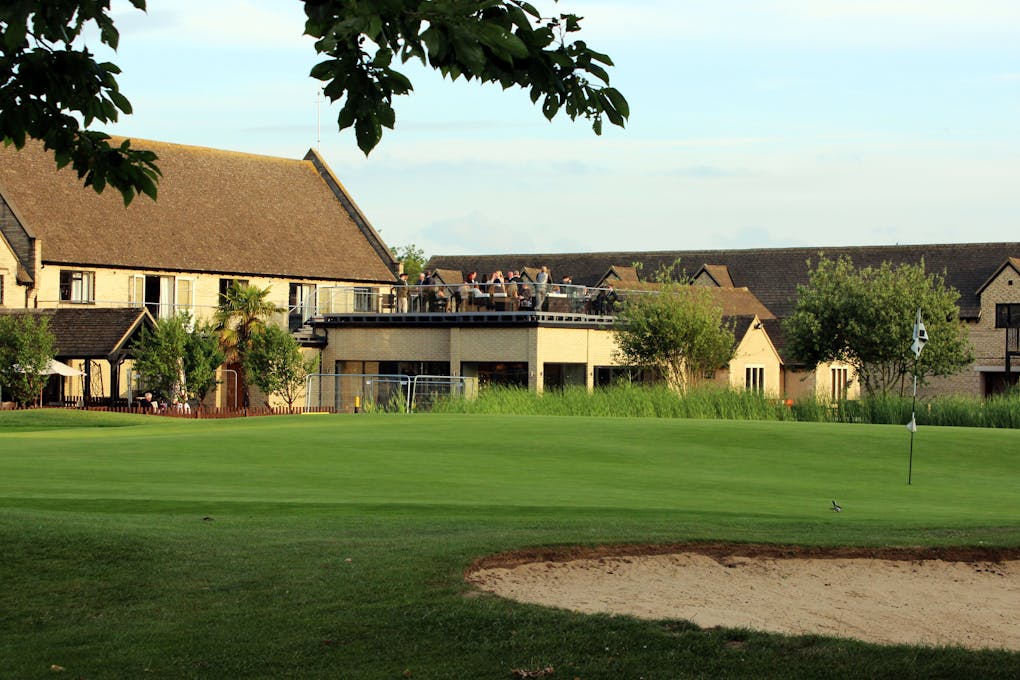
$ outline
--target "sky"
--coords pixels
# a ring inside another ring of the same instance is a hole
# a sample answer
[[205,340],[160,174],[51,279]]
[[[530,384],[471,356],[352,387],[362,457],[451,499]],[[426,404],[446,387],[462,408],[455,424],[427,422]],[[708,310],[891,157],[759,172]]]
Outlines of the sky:
[[114,0],[113,9],[122,40],[116,54],[97,53],[121,66],[120,87],[135,111],[104,130],[113,134],[292,158],[316,148],[390,246],[416,245],[430,255],[581,252],[1020,241],[1020,4],[1013,0],[604,0],[531,0],[543,13],[570,12],[583,16],[581,39],[614,59],[610,82],[627,96],[632,114],[625,130],[610,125],[597,137],[584,119],[547,121],[523,91],[448,80],[413,63],[404,66],[416,89],[395,101],[397,123],[368,158],[357,148],[352,131],[337,132],[338,106],[318,99],[320,83],[307,75],[319,58],[304,31],[303,3],[293,0],[149,0],[146,13]]

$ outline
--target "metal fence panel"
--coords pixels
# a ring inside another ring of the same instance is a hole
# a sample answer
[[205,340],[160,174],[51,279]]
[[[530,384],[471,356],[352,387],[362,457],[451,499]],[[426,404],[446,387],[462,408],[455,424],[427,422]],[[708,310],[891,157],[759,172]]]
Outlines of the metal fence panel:
[[412,412],[430,411],[438,400],[449,398],[464,398],[477,392],[470,387],[474,379],[457,376],[438,376],[428,375],[412,376],[393,374],[329,374],[321,373],[309,375],[306,380],[306,408],[329,408],[339,412],[351,413],[361,411]]

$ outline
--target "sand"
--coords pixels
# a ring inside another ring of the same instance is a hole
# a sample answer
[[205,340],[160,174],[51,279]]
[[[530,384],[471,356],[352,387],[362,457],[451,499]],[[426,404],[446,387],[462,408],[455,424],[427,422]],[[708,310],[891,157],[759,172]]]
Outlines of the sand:
[[[626,552],[625,547],[570,560],[571,555],[497,556],[478,562],[465,577],[480,588],[506,598],[589,613],[625,614],[642,618],[688,620],[702,627],[740,627],[793,635],[812,634],[853,638],[873,643],[1020,650],[1020,554],[968,552],[961,554],[885,550],[874,556],[865,551],[844,550],[831,553],[748,546],[691,546],[663,554],[598,554]],[[637,552],[654,553],[648,546]]]

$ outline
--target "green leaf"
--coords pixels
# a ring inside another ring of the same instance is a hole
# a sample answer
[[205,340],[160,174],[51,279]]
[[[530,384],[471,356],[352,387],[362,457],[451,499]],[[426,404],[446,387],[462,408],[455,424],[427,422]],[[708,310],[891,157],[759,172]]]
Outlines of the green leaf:
[[446,46],[446,39],[442,32],[432,25],[421,34],[421,39],[425,46],[431,59],[440,59],[445,56]]
[[396,70],[387,69],[387,80],[391,90],[396,94],[405,94],[413,90],[412,82],[406,76]]
[[365,114],[358,117],[355,123],[355,133],[358,146],[367,156],[370,152],[378,143],[382,135],[382,129],[374,114]]
[[321,81],[326,81],[332,78],[338,64],[338,60],[332,59],[331,60],[323,61],[313,66],[309,74],[310,77]]
[[393,54],[392,50],[385,48],[380,48],[376,53],[372,61],[373,66],[384,68],[388,67],[392,62]]
[[518,5],[526,12],[536,19],[541,19],[541,14],[534,6],[527,2],[519,2]]
[[340,110],[337,121],[339,130],[343,130],[353,125],[355,121],[355,112],[353,107],[350,103],[346,103]]
[[559,109],[560,105],[556,97],[550,94],[546,96],[543,102],[542,109],[543,115],[550,121],[554,118]]
[[384,106],[378,110],[378,118],[380,125],[393,130],[395,123],[395,112],[391,106]]
[[588,64],[585,69],[585,70],[601,80],[606,83],[610,82],[609,81],[609,76],[607,72],[601,67],[595,64]]
[[606,96],[612,104],[615,109],[625,118],[629,118],[630,112],[628,103],[622,94],[616,88],[605,88],[603,91]]
[[122,95],[119,91],[113,90],[108,93],[111,100],[123,113],[130,115],[132,112],[132,107],[127,98]]

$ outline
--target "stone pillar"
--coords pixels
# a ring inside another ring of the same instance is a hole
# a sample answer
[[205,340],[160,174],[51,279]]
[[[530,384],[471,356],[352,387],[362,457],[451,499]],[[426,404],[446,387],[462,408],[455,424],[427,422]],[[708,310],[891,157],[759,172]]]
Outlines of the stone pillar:
[[593,330],[587,328],[586,333],[586,346],[585,369],[585,380],[586,388],[589,392],[593,391],[595,382],[594,375],[594,363],[592,357]]
[[462,351],[461,342],[461,329],[458,327],[451,327],[449,333],[449,367],[450,375],[457,377],[461,376]]
[[528,331],[527,356],[528,368],[528,387],[530,391],[540,394],[544,391],[544,385],[543,364],[539,355],[539,349],[538,336],[540,331],[540,327],[530,327]]

